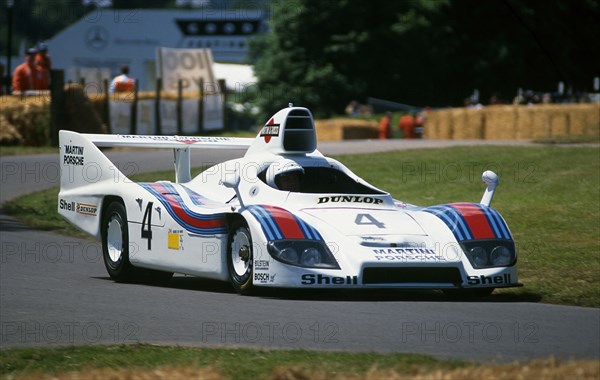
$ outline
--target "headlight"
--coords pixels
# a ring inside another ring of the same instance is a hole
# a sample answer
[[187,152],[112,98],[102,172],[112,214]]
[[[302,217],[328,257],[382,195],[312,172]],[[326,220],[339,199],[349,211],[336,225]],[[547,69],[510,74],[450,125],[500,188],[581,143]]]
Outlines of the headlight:
[[326,245],[322,241],[304,240],[278,240],[276,241],[270,241],[267,245],[267,249],[269,253],[274,259],[287,264],[301,267],[335,269],[341,269]]
[[461,243],[463,249],[472,266],[477,269],[484,268],[513,266],[516,261],[516,254],[514,242],[509,240],[477,240],[475,241],[465,241]]
[[512,253],[507,247],[503,246],[497,246],[492,250],[491,255],[491,264],[495,266],[506,266],[510,264],[512,260]]
[[483,248],[481,247],[475,247],[470,250],[470,252],[474,266],[479,267],[483,267],[487,265],[487,254]]

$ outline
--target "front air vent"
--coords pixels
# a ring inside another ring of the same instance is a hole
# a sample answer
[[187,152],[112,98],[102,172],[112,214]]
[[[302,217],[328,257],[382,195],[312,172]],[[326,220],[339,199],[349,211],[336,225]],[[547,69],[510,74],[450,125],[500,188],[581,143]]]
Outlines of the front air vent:
[[363,270],[363,284],[429,284],[435,283],[438,284],[451,284],[455,286],[460,286],[462,282],[460,271],[456,268],[409,267],[387,268],[383,267],[370,267]]

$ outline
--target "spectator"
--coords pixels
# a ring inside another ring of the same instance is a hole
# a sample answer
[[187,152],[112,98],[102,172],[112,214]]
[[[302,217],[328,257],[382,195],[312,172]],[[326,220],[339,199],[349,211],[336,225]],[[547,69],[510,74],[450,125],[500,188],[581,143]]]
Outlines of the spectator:
[[48,54],[48,48],[46,44],[42,42],[41,42],[37,44],[37,53],[35,59],[36,64],[43,69],[50,71],[51,69],[52,64],[50,56]]
[[13,92],[16,94],[21,94],[33,90],[42,90],[48,88],[48,83],[44,81],[44,74],[35,63],[35,58],[38,51],[34,48],[28,49],[25,57],[25,61],[14,69],[12,83]]
[[109,89],[109,93],[114,93],[133,92],[135,85],[135,79],[129,76],[129,66],[125,64],[120,66],[121,74],[115,77],[111,82]]
[[348,116],[355,117],[360,115],[360,106],[358,102],[353,100],[346,106],[345,111]]
[[40,80],[36,89],[39,90],[49,90],[50,80],[51,61],[50,56],[47,54],[48,50],[46,43],[41,42],[36,45],[37,52],[35,58],[35,62],[40,72]]
[[426,110],[421,110],[416,116],[414,122],[414,130],[415,138],[422,138],[424,133],[424,128],[426,115],[425,114]]
[[381,119],[379,123],[379,139],[388,139],[392,138],[392,134],[391,119],[392,113],[388,110]]
[[406,113],[399,119],[398,128],[402,133],[405,139],[413,139],[416,137],[415,132],[415,119],[412,114]]

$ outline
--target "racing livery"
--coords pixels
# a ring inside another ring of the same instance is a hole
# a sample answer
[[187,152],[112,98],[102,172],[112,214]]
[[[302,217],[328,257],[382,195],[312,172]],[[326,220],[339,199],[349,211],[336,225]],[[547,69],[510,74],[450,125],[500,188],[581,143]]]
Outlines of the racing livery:
[[[239,293],[248,294],[256,287],[320,288],[400,288],[439,289],[451,294],[489,295],[495,288],[519,286],[516,267],[517,255],[511,232],[501,215],[490,206],[499,178],[490,170],[482,173],[486,188],[480,203],[454,203],[424,207],[404,203],[363,180],[337,160],[324,156],[318,151],[313,116],[307,108],[289,106],[270,118],[255,138],[81,134],[64,130],[60,131],[61,188],[58,197],[58,212],[71,223],[101,241],[105,265],[111,278],[120,282],[144,279],[166,281],[175,273],[229,281]],[[174,155],[175,181],[135,182],[126,177],[98,147],[172,148]],[[243,157],[218,163],[192,178],[190,167],[190,153],[207,149],[245,149]],[[278,179],[290,174],[292,169],[298,174],[298,189],[284,189]]]

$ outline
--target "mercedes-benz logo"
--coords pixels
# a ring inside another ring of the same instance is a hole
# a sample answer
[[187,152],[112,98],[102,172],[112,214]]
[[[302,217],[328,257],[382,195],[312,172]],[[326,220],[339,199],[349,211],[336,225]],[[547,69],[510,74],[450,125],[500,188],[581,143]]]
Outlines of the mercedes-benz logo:
[[87,46],[94,50],[100,50],[104,49],[107,45],[109,40],[109,35],[108,31],[104,28],[100,26],[94,26],[89,28],[85,35],[85,39]]

